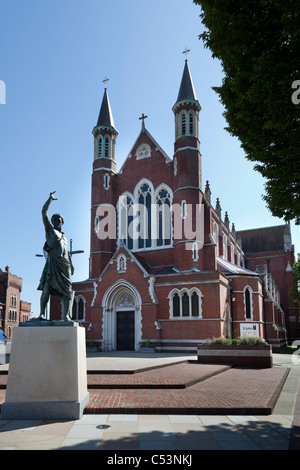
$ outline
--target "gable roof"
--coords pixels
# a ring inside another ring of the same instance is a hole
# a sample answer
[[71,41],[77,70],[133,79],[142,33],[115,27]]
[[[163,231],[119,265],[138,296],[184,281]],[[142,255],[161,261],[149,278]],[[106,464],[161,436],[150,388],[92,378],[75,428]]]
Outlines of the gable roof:
[[101,279],[113,260],[116,260],[119,254],[124,250],[128,255],[137,265],[143,273],[145,277],[151,276],[150,275],[150,274],[146,268],[145,264],[140,262],[138,258],[122,243],[121,243],[110,260],[101,273],[99,277],[99,281]]
[[124,166],[130,157],[132,157],[134,148],[136,147],[139,141],[140,140],[141,140],[141,144],[143,143],[142,140],[143,134],[144,134],[151,140],[154,145],[156,150],[157,150],[162,154],[165,159],[167,164],[168,163],[172,161],[172,160],[166,153],[153,137],[148,130],[144,127],[143,126],[137,138],[128,155],[124,161],[118,173],[122,173],[122,170]]

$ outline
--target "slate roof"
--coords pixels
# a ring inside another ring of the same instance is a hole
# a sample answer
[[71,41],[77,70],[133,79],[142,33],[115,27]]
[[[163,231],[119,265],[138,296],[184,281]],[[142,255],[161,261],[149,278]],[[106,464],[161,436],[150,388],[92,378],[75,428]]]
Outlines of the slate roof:
[[186,99],[197,100],[192,80],[189,68],[188,61],[186,60],[180,87],[177,99],[177,101],[181,101]]
[[242,267],[236,265],[222,258],[217,257],[217,259],[218,269],[225,274],[247,275],[255,276],[259,276],[259,274]]
[[242,248],[245,254],[250,253],[255,253],[275,251],[280,251],[284,250],[284,236],[286,228],[284,224],[279,226],[275,226],[255,229],[246,230],[237,232],[237,236],[240,236],[242,241]]

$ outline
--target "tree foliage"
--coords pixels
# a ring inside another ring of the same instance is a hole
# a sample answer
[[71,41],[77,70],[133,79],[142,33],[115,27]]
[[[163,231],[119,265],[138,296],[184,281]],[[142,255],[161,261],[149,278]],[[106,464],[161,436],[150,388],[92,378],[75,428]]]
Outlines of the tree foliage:
[[296,262],[293,265],[293,273],[294,287],[289,293],[292,298],[295,302],[299,302],[300,305],[300,255],[298,252],[298,257]]
[[205,46],[211,50],[214,58],[218,58],[221,62],[224,74],[222,86],[214,87],[225,109],[224,115],[228,124],[226,128],[230,134],[238,138],[247,158],[256,163],[254,167],[265,179],[265,193],[263,197],[271,213],[275,216],[300,223],[300,90],[291,88],[296,80],[300,87],[300,23],[299,4],[294,0],[194,0],[202,9],[200,16],[207,30],[198,37],[203,40]]

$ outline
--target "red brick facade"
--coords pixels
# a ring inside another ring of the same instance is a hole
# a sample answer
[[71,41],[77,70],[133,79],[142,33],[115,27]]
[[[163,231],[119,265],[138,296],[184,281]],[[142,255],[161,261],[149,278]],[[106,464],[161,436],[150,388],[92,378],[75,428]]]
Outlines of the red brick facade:
[[[103,351],[123,349],[139,350],[141,344],[149,340],[161,351],[183,351],[196,352],[198,343],[212,337],[239,337],[245,326],[255,331],[278,349],[286,343],[286,336],[284,314],[275,298],[269,298],[264,273],[256,272],[256,263],[249,259],[247,267],[240,235],[235,230],[234,225],[230,228],[227,212],[223,221],[219,201],[213,208],[208,181],[203,190],[200,145],[198,131],[198,117],[201,107],[196,98],[188,66],[186,61],[179,94],[173,109],[175,120],[175,141],[173,159],[169,158],[146,129],[142,119],[142,129],[120,171],[116,172],[115,143],[118,133],[114,126],[106,89],[104,95],[97,125],[93,131],[95,146],[91,190],[91,234],[89,279],[74,283],[75,297],[72,316],[86,327],[87,340],[97,342]],[[168,217],[171,221],[171,234],[163,231],[163,216],[158,215],[151,208],[151,223],[147,212],[139,218],[131,212],[131,206],[138,203],[147,208],[150,204],[175,208]],[[128,233],[120,240],[118,229],[132,225],[135,217],[139,222],[139,230],[144,223],[146,238],[133,241]],[[59,298],[51,298],[51,319],[60,318]],[[286,291],[286,287],[277,280],[278,288]],[[157,237],[153,237],[155,222],[158,228]],[[110,228],[110,236],[103,235]],[[111,209],[111,218],[106,217]],[[123,204],[119,200],[124,195]]]
[[25,302],[20,299],[22,288],[22,278],[19,277],[11,273],[9,267],[6,266],[5,270],[0,269],[0,329],[2,329],[8,340],[11,341],[13,333],[13,329],[18,326],[20,322],[29,320],[31,309],[31,303]]

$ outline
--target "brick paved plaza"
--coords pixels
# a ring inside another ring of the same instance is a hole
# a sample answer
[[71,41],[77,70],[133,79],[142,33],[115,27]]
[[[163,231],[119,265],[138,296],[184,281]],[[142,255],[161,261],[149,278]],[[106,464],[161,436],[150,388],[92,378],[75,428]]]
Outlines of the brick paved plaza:
[[[114,449],[273,449],[299,449],[299,422],[300,411],[298,389],[300,373],[296,365],[291,366],[287,359],[271,368],[266,369],[244,368],[232,368],[227,366],[200,364],[190,358],[173,358],[169,362],[166,358],[161,364],[155,356],[153,365],[146,357],[144,364],[138,355],[131,356],[140,362],[136,368],[129,357],[119,358],[116,365],[116,356],[102,357],[91,356],[87,359],[89,400],[81,420],[64,422],[46,422],[34,420],[28,422],[0,421],[0,449],[13,448],[37,448]],[[4,402],[8,366],[0,368],[0,403]],[[46,435],[52,436],[47,442]]]

